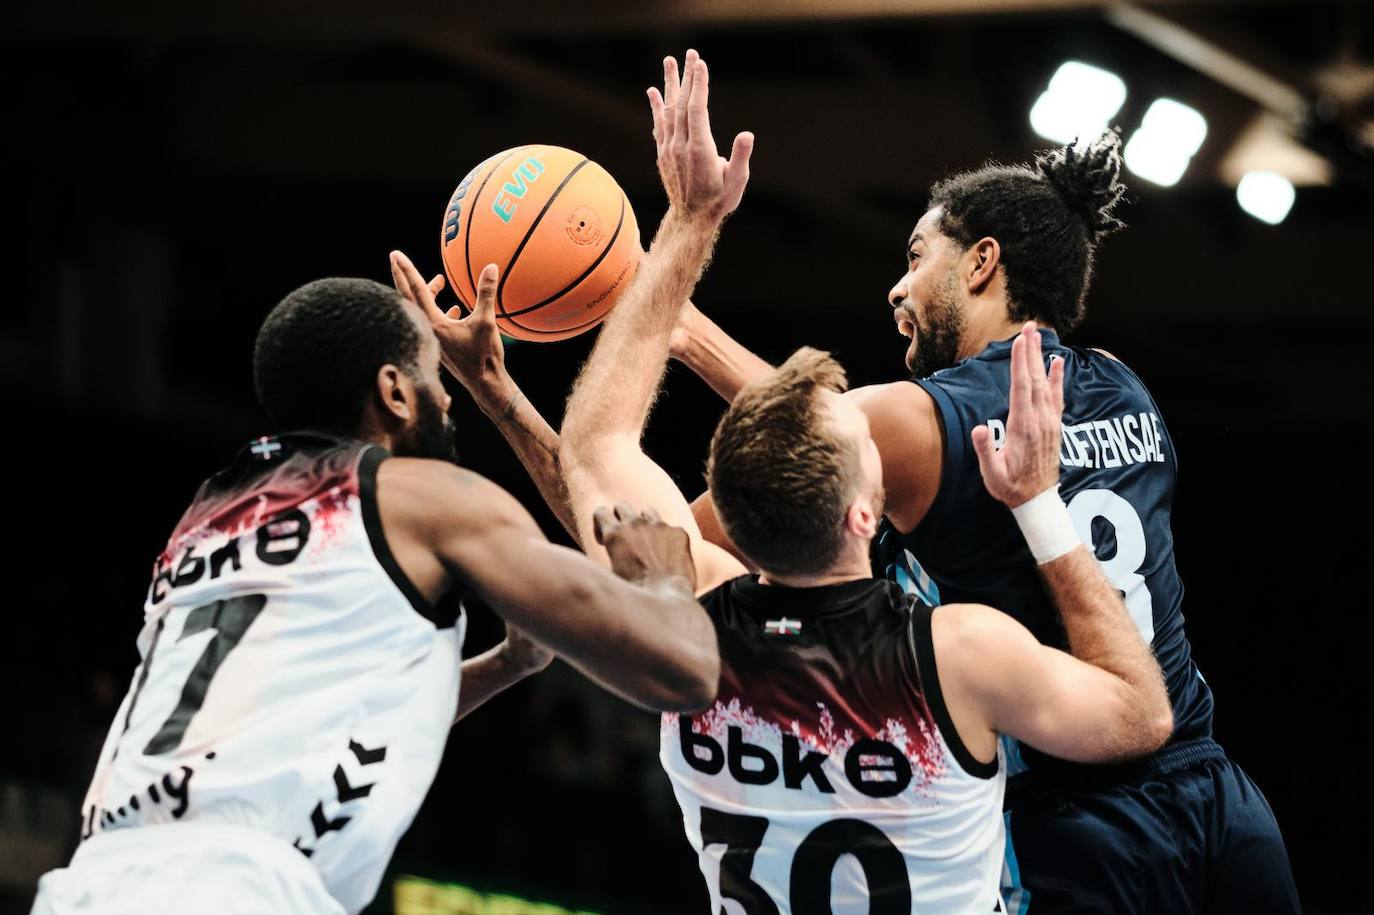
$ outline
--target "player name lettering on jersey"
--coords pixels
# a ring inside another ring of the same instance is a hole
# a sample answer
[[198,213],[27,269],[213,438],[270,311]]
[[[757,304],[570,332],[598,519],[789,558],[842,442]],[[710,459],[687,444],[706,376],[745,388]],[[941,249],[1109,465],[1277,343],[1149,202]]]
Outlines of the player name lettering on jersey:
[[222,545],[201,555],[196,554],[197,543],[187,546],[174,566],[165,556],[156,562],[148,599],[153,606],[164,600],[172,590],[194,584],[208,575],[208,580],[214,580],[227,572],[239,572],[243,567],[243,555],[240,550],[240,540],[251,539],[252,546],[244,545],[249,556],[255,555],[260,562],[270,566],[280,566],[292,563],[305,549],[310,536],[311,522],[304,512],[297,508],[282,513],[262,523],[253,534],[232,536]]
[[[678,725],[681,755],[692,768],[707,775],[717,775],[725,771],[735,781],[750,785],[767,785],[776,782],[781,774],[784,788],[796,790],[812,789],[824,794],[834,794],[835,789],[822,766],[833,754],[806,749],[797,736],[784,732],[781,736],[781,761],[768,749],[745,741],[742,727],[727,726],[726,746],[707,734],[694,733],[689,716],[680,716]],[[899,749],[887,741],[869,738],[854,741],[842,755],[834,754],[842,766],[846,779],[855,790],[870,797],[885,798],[900,794],[912,781],[913,773],[909,762]]]
[[[114,810],[92,804],[87,805],[82,812],[83,827],[81,837],[83,841],[91,837],[99,825],[101,829],[142,824],[144,808],[150,804],[164,809],[174,819],[180,819],[187,811],[190,805],[190,781],[196,770],[189,766],[183,765],[157,779],[153,779],[142,791],[131,795],[124,804],[116,806]],[[212,751],[207,758],[213,759],[215,755]]]
[[1061,463],[1068,467],[1099,469],[1114,468],[1148,462],[1163,463],[1167,460],[1163,448],[1164,438],[1159,417],[1153,411],[1127,414],[1104,420],[1094,420],[1063,426],[1062,433]]

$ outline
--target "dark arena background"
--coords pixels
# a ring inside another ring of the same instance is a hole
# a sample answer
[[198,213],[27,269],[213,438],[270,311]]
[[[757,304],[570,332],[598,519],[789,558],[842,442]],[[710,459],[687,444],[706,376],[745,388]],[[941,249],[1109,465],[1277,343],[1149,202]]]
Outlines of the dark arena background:
[[[24,0],[4,13],[6,294],[0,316],[7,479],[3,745],[0,751],[0,912],[27,912],[39,873],[66,862],[78,837],[78,807],[105,731],[130,679],[151,563],[200,480],[266,427],[251,390],[251,348],[260,319],[288,290],[321,275],[388,277],[387,252],[401,247],[429,274],[439,270],[439,229],[451,189],[474,164],[503,147],[540,142],[572,147],[606,166],[630,194],[646,243],[663,210],[644,88],[661,81],[660,58],[696,46],[710,62],[716,139],[750,128],[758,136],[751,185],[695,298],[705,312],[772,361],[807,343],[836,352],[857,384],[901,378],[906,341],[895,334],[885,293],[903,272],[902,247],[934,178],[987,160],[1019,161],[1048,145],[1029,115],[1066,61],[1115,73],[1127,91],[1112,120],[1132,138],[1156,98],[1182,102],[1206,122],[1175,185],[1156,184],[1129,169],[1128,230],[1103,242],[1085,324],[1070,340],[1112,350],[1148,382],[1175,436],[1181,469],[1175,531],[1194,653],[1217,698],[1217,736],[1266,792],[1284,832],[1308,913],[1369,912],[1370,803],[1364,742],[1370,711],[1369,503],[1374,306],[1369,289],[1374,231],[1374,11],[1364,2],[1163,2],[1126,7],[1086,0],[684,0],[496,3],[106,4]],[[657,723],[557,665],[485,706],[454,730],[441,771],[370,913],[704,912],[706,893],[657,758]],[[647,446],[696,495],[707,441],[721,404],[687,372],[673,368]],[[515,492],[556,539],[564,537],[492,427],[453,384],[464,463]],[[509,346],[511,372],[554,424],[592,334],[562,344]],[[1275,172],[1279,191],[1246,204],[1273,219],[1287,179],[1296,199],[1273,225],[1243,210],[1236,185],[1249,172]],[[501,638],[500,620],[475,605],[468,646],[478,652]]]

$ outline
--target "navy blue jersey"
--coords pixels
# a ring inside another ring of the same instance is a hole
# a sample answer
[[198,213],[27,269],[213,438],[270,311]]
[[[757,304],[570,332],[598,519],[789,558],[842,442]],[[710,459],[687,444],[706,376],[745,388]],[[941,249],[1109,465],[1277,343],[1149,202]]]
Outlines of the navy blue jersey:
[[[1136,375],[1118,361],[1092,350],[1062,345],[1053,331],[1041,330],[1044,357],[1059,356],[1066,360],[1060,491],[1081,537],[1092,546],[1110,582],[1122,592],[1131,617],[1153,647],[1162,667],[1174,711],[1176,742],[1210,736],[1213,701],[1192,659],[1181,610],[1183,588],[1175,567],[1170,522],[1177,467],[1173,445],[1155,402]],[[1010,613],[1045,644],[1067,648],[1064,632],[1031,556],[1009,510],[986,492],[971,441],[972,428],[986,422],[999,447],[1008,410],[1011,340],[991,344],[982,353],[916,382],[935,398],[945,438],[940,489],[927,515],[912,533],[902,535],[885,522],[876,551],[881,572],[931,603],[980,602]],[[1051,768],[1048,758],[1026,748],[1023,761],[1032,768]]]

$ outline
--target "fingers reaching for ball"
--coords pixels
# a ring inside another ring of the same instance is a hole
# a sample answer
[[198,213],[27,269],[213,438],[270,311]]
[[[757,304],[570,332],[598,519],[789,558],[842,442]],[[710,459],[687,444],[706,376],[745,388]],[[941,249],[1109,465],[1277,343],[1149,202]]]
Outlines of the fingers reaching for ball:
[[749,162],[754,144],[753,134],[745,131],[735,137],[728,159],[719,155],[712,132],[709,114],[710,75],[708,67],[695,50],[689,49],[685,55],[680,80],[676,60],[671,57],[664,59],[664,87],[661,93],[655,88],[648,89],[659,172],[671,205],[686,213],[721,220],[739,205],[749,176]]
[[493,263],[483,267],[478,278],[476,299],[471,316],[485,321],[493,319],[499,283],[499,268]]
[[485,265],[478,278],[476,299],[472,312],[465,316],[456,306],[445,313],[436,303],[435,296],[445,287],[443,274],[426,283],[409,258],[401,251],[392,251],[390,259],[391,271],[398,293],[422,308],[439,343],[443,365],[478,398],[479,405],[486,409],[482,399],[487,394],[482,383],[499,377],[504,371],[504,350],[495,321],[495,303],[499,281],[499,270],[496,264]]

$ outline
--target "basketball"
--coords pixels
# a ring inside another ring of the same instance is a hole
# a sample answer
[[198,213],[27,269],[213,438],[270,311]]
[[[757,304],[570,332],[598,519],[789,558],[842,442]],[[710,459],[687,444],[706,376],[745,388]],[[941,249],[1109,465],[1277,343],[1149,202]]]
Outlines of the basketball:
[[598,164],[572,150],[547,144],[511,148],[485,160],[465,176],[450,198],[441,233],[442,260],[450,288],[469,311],[476,300],[476,280],[485,264],[496,263],[501,270],[494,313],[500,330],[513,338],[544,343],[573,337],[599,324],[628,286],[642,253],[636,219],[627,197],[612,176]]

